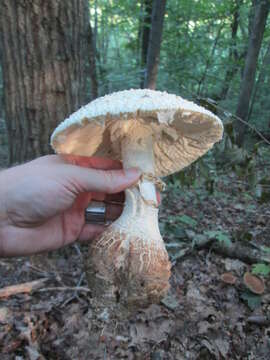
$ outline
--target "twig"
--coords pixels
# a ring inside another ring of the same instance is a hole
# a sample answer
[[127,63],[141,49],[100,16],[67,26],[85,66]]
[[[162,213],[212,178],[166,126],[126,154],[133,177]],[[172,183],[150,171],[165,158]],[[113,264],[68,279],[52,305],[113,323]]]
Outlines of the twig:
[[173,265],[175,265],[177,261],[181,258],[185,257],[193,253],[194,249],[198,250],[207,249],[216,253],[223,255],[227,257],[234,258],[238,259],[248,264],[260,263],[262,262],[270,264],[270,257],[266,255],[261,251],[256,250],[249,247],[244,246],[237,244],[230,243],[230,244],[220,241],[214,238],[213,239],[209,238],[205,238],[201,240],[194,241],[192,245],[190,245],[186,248],[181,250],[179,256],[173,258]]
[[41,279],[33,281],[20,284],[13,285],[4,287],[5,288],[0,289],[0,298],[7,298],[7,297],[23,293],[30,293],[37,290],[41,288],[48,279],[46,278],[42,278],[44,279]]
[[[246,121],[239,117],[233,114],[231,114],[232,117],[241,122],[247,126],[259,136],[263,141],[269,145],[270,145],[270,141],[268,141],[260,131],[256,129],[257,128]],[[215,106],[218,108],[224,111],[225,111],[225,110],[218,106]]]
[[73,294],[74,295],[72,295],[61,304],[61,308],[65,307],[66,305],[75,299],[79,300],[80,302],[79,296],[78,298],[78,294],[76,290],[81,284],[85,276],[85,272],[84,271],[81,275],[79,280],[75,288],[75,290]]
[[247,322],[258,325],[266,326],[270,325],[270,317],[266,316],[250,316],[249,318],[248,316]]
[[228,244],[224,242],[219,241],[216,239],[208,239],[205,241],[196,241],[193,247],[199,250],[206,248],[210,248],[213,251],[219,254],[224,255],[231,258],[235,258],[243,261],[249,264],[264,262],[270,264],[270,257],[264,255],[260,252],[251,248],[237,244],[232,243]]
[[49,287],[36,290],[39,292],[54,291],[77,291],[86,292],[90,292],[90,289],[85,287],[74,287],[63,286],[59,287]]
[[[266,138],[264,136],[260,131],[256,129],[257,128],[246,121],[236,115],[235,115],[216,104],[214,104],[215,108],[223,112],[223,114],[225,113],[229,113],[231,117],[239,121],[244,124],[257,134],[263,141],[269,145],[270,145],[270,141]],[[203,98],[204,101],[212,106],[213,106],[213,103],[209,102],[207,99]]]
[[77,245],[79,244],[73,244],[73,246],[78,256],[82,259],[83,257],[79,246]]
[[[242,185],[249,186],[249,184],[247,182],[239,180],[232,180],[231,178],[230,182],[233,183],[237,183]],[[268,185],[257,183],[257,185],[259,185],[263,188],[270,188],[270,185]]]

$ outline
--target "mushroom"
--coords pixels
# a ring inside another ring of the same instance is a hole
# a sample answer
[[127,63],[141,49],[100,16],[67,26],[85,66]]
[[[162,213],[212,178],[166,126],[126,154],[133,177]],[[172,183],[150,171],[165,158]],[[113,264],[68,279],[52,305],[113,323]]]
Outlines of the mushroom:
[[247,271],[244,275],[243,280],[245,285],[251,292],[255,294],[260,295],[264,293],[265,287],[263,280],[256,276],[255,276],[248,272]]
[[126,190],[125,194],[126,198],[122,215],[104,231],[102,235],[90,244],[87,271],[88,280],[96,296],[103,294],[104,298],[117,300],[126,304],[137,304],[141,305],[159,301],[168,291],[171,265],[158,226],[158,204],[155,186],[162,187],[159,178],[183,169],[208,151],[214,144],[222,138],[223,126],[219,118],[204,108],[173,94],[145,89],[116,92],[97,99],[77,111],[57,127],[52,135],[51,143],[56,152],[63,154],[73,154],[85,156],[103,156],[122,160],[124,168],[139,167],[143,174],[138,184]]

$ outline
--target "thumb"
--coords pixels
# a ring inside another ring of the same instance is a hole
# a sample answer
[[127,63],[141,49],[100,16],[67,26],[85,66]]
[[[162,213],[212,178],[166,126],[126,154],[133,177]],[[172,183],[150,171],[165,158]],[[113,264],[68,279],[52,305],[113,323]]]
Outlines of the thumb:
[[67,173],[65,174],[69,180],[78,192],[92,192],[117,193],[122,191],[129,187],[138,181],[140,177],[141,173],[139,169],[135,168],[116,170],[103,170],[91,169],[73,165],[65,165]]

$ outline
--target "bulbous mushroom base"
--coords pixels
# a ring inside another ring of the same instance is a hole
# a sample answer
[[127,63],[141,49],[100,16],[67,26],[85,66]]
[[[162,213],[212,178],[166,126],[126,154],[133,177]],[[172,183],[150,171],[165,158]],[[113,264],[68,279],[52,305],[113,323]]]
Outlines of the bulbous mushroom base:
[[169,288],[169,281],[171,265],[169,261],[168,255],[161,237],[156,241],[132,236],[124,231],[117,229],[112,224],[103,234],[100,238],[96,239],[91,245],[86,263],[86,272],[89,285],[94,296],[110,303],[117,302],[129,307],[146,306],[152,303],[159,302],[161,298],[165,296]]

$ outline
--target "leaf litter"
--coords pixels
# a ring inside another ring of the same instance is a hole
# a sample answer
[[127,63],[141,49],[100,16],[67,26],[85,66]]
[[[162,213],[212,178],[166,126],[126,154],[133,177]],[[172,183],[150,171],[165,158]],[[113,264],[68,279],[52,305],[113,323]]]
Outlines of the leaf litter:
[[[174,261],[172,271],[170,291],[160,304],[155,304],[127,315],[121,307],[107,307],[98,299],[92,299],[87,292],[76,291],[76,286],[87,287],[80,252],[88,251],[85,246],[72,246],[49,254],[30,258],[4,259],[0,261],[1,287],[47,278],[49,282],[43,287],[64,289],[68,291],[48,291],[14,295],[0,300],[0,360],[17,359],[48,360],[129,359],[133,360],[216,359],[269,359],[270,347],[270,301],[268,264],[262,263],[250,265],[238,259],[233,259],[216,254],[211,248],[199,250],[191,247],[191,251],[185,251],[195,239],[205,240],[214,235],[220,242],[246,242],[249,247],[253,243],[265,250],[265,255],[269,254],[269,234],[270,224],[268,203],[260,204],[254,200],[242,196],[237,185],[231,185],[229,189],[221,181],[216,193],[208,197],[204,191],[192,190],[184,191],[169,187],[163,201],[160,217],[161,227],[168,251]],[[242,278],[247,271],[264,278],[265,290],[261,296],[249,293],[242,283]],[[221,281],[228,273],[233,280],[232,284]]]

